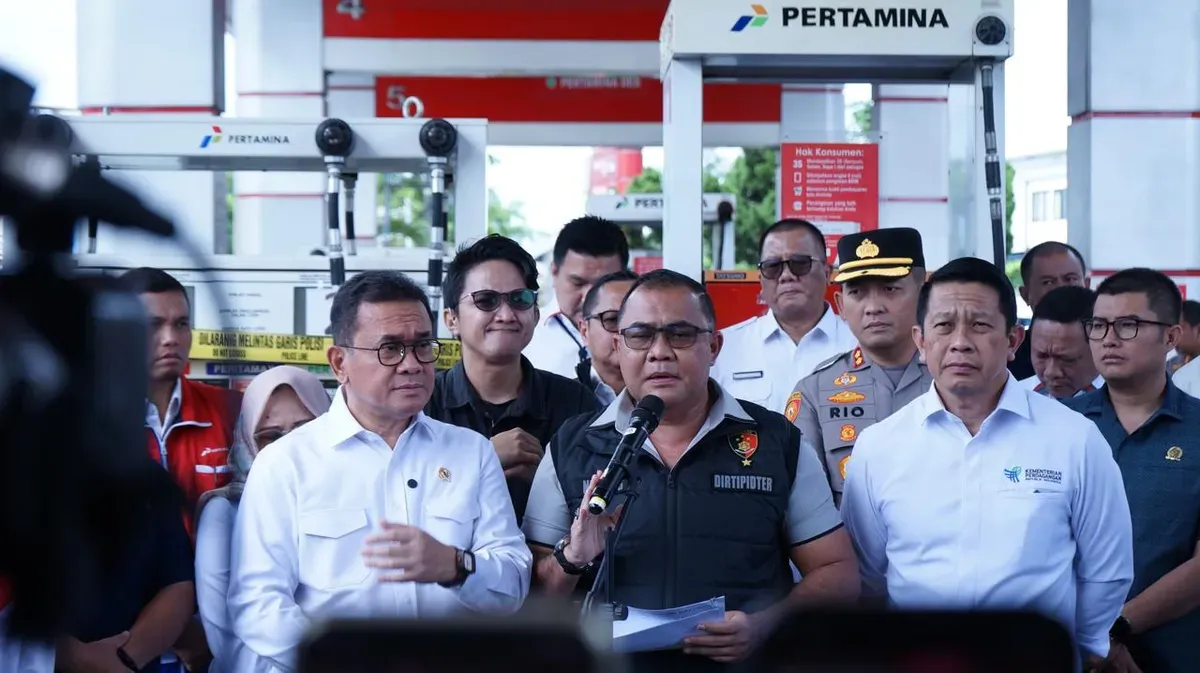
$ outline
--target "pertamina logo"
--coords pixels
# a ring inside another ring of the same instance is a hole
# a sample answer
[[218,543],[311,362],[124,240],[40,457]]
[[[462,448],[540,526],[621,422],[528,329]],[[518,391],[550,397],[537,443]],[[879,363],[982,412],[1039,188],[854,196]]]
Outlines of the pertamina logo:
[[219,126],[211,126],[212,133],[204,135],[199,147],[203,149],[222,142],[226,144],[261,145],[269,145],[290,144],[290,137],[285,135],[224,134]]
[[211,144],[220,143],[222,136],[221,128],[215,125],[211,127],[212,133],[204,136],[200,144],[200,148],[206,148]]
[[748,27],[755,28],[760,27],[766,24],[768,20],[768,12],[761,4],[751,4],[753,14],[739,17],[731,29],[731,32],[741,32]]

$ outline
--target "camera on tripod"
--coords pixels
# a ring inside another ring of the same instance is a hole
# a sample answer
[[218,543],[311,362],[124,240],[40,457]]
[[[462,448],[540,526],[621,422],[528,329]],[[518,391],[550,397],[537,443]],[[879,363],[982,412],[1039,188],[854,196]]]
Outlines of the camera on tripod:
[[30,114],[35,87],[0,68],[0,217],[10,220],[20,255],[5,260],[0,279],[0,516],[0,579],[7,587],[12,606],[6,629],[17,636],[47,639],[62,633],[111,569],[126,537],[125,524],[136,509],[181,499],[169,476],[145,456],[144,416],[147,379],[147,322],[139,298],[119,288],[114,278],[74,276],[70,254],[77,222],[91,218],[168,237],[175,232],[171,222],[147,208],[137,197],[84,166],[72,155],[70,125],[52,116]]

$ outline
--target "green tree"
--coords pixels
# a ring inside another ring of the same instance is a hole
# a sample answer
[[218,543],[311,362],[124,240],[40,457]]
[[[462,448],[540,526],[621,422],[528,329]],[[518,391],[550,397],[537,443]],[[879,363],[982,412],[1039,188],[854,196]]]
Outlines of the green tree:
[[851,107],[854,121],[850,136],[855,139],[864,140],[870,138],[872,133],[873,113],[874,100],[854,102]]
[[763,231],[776,221],[776,174],[778,158],[778,150],[771,148],[746,148],[742,156],[735,161],[725,179],[726,189],[738,196],[735,211],[735,260],[738,268],[752,268],[758,259],[758,241]]

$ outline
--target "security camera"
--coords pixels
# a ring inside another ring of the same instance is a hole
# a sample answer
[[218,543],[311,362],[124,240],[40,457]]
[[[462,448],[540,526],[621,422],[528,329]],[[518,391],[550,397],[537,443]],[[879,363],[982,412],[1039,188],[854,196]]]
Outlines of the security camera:
[[317,146],[323,155],[338,157],[347,157],[352,153],[354,144],[354,134],[350,126],[342,120],[330,118],[325,120],[317,127],[315,137]]
[[457,132],[454,126],[444,119],[432,119],[424,124],[419,133],[419,142],[424,152],[430,157],[448,157],[455,149],[457,142]]
[[975,27],[975,36],[978,41],[984,45],[989,46],[994,46],[1003,42],[1007,36],[1007,28],[1003,20],[995,16],[985,16],[978,21]]

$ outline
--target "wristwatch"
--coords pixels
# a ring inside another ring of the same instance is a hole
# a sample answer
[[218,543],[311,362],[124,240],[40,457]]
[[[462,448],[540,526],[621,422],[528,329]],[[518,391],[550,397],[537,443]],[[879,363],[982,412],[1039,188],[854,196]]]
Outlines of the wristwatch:
[[453,588],[462,586],[469,577],[475,573],[475,556],[472,551],[456,549],[456,575],[454,579],[449,582],[439,583],[440,586],[447,588]]
[[123,647],[118,647],[116,653],[119,660],[124,667],[130,671],[137,673],[141,670],[131,656],[125,651]]
[[1110,629],[1110,638],[1115,641],[1126,645],[1133,633],[1133,629],[1131,623],[1123,616],[1118,616],[1116,620]]
[[567,575],[581,575],[591,568],[595,562],[593,561],[580,565],[572,564],[565,556],[565,549],[568,545],[570,540],[569,536],[565,536],[554,546],[553,556]]

